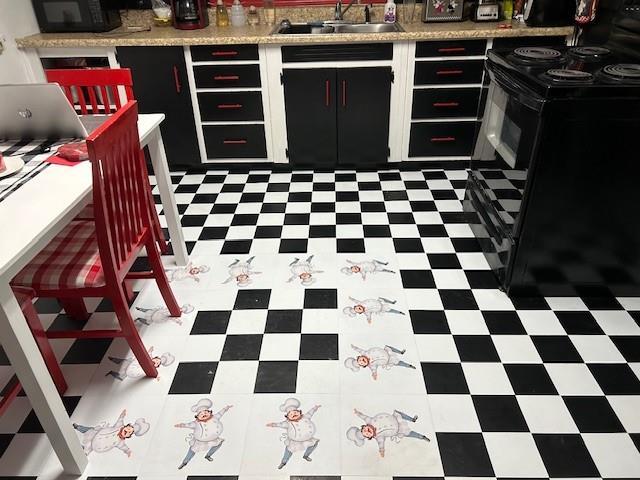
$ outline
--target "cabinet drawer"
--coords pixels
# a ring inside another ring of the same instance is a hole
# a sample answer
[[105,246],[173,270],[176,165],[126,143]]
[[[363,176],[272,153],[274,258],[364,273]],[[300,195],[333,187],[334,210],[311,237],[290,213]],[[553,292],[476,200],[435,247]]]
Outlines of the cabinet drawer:
[[259,121],[263,120],[263,113],[261,92],[226,92],[222,93],[206,92],[199,92],[198,99],[202,121]]
[[225,88],[248,87],[260,87],[261,83],[259,65],[200,65],[194,67],[194,71],[195,83],[197,88]]
[[213,45],[211,46],[192,46],[191,48],[192,61],[219,61],[242,60],[258,60],[258,45]]
[[263,125],[236,125],[214,126],[204,125],[203,129],[205,144],[208,158],[267,158],[266,145],[264,129]]
[[411,129],[409,151],[409,157],[434,156],[470,156],[473,150],[476,130],[478,122],[450,122],[448,123],[413,123]]
[[432,62],[428,61],[416,62],[415,74],[414,81],[415,85],[438,84],[463,84],[467,83],[472,84],[481,83],[482,79],[484,60],[468,60],[466,61],[436,61]]
[[418,42],[416,45],[416,57],[440,57],[461,56],[484,55],[486,48],[486,40],[469,40],[465,41],[436,41]]
[[393,43],[353,43],[351,44],[303,45],[299,46],[282,46],[282,62],[288,62],[345,61],[384,60],[391,60],[393,57]]
[[549,47],[566,45],[566,37],[560,36],[538,36],[536,37],[516,37],[494,38],[492,47],[493,49],[502,48],[507,48],[514,49],[520,47],[526,47],[545,46]]
[[478,113],[478,105],[481,88],[454,88],[450,89],[414,89],[412,115],[412,119],[437,118],[468,117],[477,117]]

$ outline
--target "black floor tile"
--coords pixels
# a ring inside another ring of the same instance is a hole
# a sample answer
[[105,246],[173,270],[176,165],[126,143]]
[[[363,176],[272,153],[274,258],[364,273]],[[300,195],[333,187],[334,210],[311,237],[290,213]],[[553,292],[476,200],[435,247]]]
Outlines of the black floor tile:
[[640,394],[640,381],[635,374],[627,364],[589,364],[588,367],[592,374],[603,391],[607,395],[636,395]]
[[412,213],[387,213],[388,218],[390,224],[415,224],[415,220]]
[[359,192],[355,191],[340,191],[336,192],[336,201],[339,202],[354,202],[359,201]]
[[566,405],[576,425],[581,433],[602,433],[625,432],[624,428],[608,401],[606,397],[592,396],[572,396],[563,398]]
[[426,200],[421,201],[411,201],[410,204],[413,212],[433,212],[438,211],[434,201]]
[[365,246],[364,239],[337,239],[337,253],[365,253]]
[[56,298],[38,298],[34,303],[36,310],[39,314],[49,314],[58,313],[63,309]]
[[497,278],[494,273],[490,270],[465,270],[465,274],[469,283],[470,287],[473,289],[496,289],[501,288]]
[[444,225],[418,225],[419,235],[424,238],[446,238],[448,235],[446,229]]
[[306,253],[307,251],[308,239],[283,239],[280,243],[279,249],[279,253]]
[[478,252],[482,251],[479,242],[474,238],[450,238],[456,252]]
[[113,340],[109,338],[99,339],[76,339],[63,358],[61,364],[97,364],[101,362],[106,352],[110,346]]
[[311,212],[328,212],[330,213],[335,212],[335,202],[312,202],[311,205]]
[[6,450],[9,446],[15,435],[13,434],[0,434],[0,459]]
[[360,213],[336,213],[336,224],[341,225],[341,224],[360,225],[362,224],[362,218]]
[[515,297],[510,299],[517,310],[549,310],[550,308],[544,297],[540,296],[527,296],[520,297],[515,296]]
[[311,225],[309,232],[309,238],[336,238],[336,225]]
[[534,434],[534,439],[548,473],[550,477],[568,478],[577,477],[600,477],[598,470],[590,455],[582,438],[579,434]]
[[444,311],[434,310],[430,311],[426,310],[410,310],[409,314],[411,319],[414,334],[450,334],[450,329]]
[[301,333],[302,310],[269,310],[267,316],[265,329],[265,333]]
[[338,360],[338,334],[301,334],[301,340],[299,358],[301,360]]
[[286,203],[264,203],[261,208],[260,214],[261,213],[285,213],[286,209]]
[[198,240],[224,240],[226,237],[228,231],[228,227],[204,227],[201,232]]
[[183,215],[181,219],[181,225],[184,227],[199,227],[203,226],[207,219],[207,215]]
[[627,362],[640,362],[640,336],[611,336],[610,338]]
[[408,200],[408,196],[406,191],[384,191],[383,193],[383,197],[385,201],[404,201]]
[[569,334],[579,335],[600,334],[605,334],[602,330],[591,313],[588,311],[557,311],[555,314],[565,330]]
[[261,309],[267,309],[268,307],[271,293],[271,289],[254,289],[250,290],[238,290],[234,306],[234,310]]
[[449,254],[444,253],[440,254],[427,254],[428,260],[430,265],[432,269],[462,269],[461,265],[456,255],[454,254]]
[[473,395],[473,400],[474,406],[483,432],[524,432],[528,431],[528,427],[515,396],[507,395]]
[[198,311],[192,328],[190,333],[191,335],[210,334],[225,334],[227,329],[231,313],[230,311]]
[[256,231],[254,237],[254,238],[258,239],[273,238],[281,238],[282,231],[283,227],[274,225],[262,225],[256,227]]
[[445,475],[449,477],[453,476],[468,477],[466,476],[493,477],[494,473],[492,466],[483,437],[481,433],[437,433],[437,439]]
[[[35,434],[40,433],[44,433],[44,430],[34,411],[32,409],[25,419],[18,431],[18,433],[30,433]],[[63,396],[61,399],[66,411],[69,416],[71,416],[81,399],[81,396]]]
[[478,306],[471,290],[459,289],[440,289],[438,292],[441,298],[445,310],[478,310]]
[[422,370],[428,395],[429,394],[468,394],[469,391],[462,367],[460,363],[421,363]]
[[217,368],[217,362],[181,362],[178,366],[168,394],[210,394]]
[[79,330],[84,328],[89,320],[77,320],[73,318],[66,314],[58,314],[47,330],[50,332],[70,330]]
[[310,214],[304,213],[285,213],[284,225],[309,225]]
[[226,240],[223,245],[221,252],[223,254],[249,254],[252,242],[252,240]]
[[226,204],[216,203],[218,204],[214,204],[212,208],[210,213],[213,214],[234,214],[237,208],[237,204]]
[[337,289],[306,289],[304,297],[304,309],[337,309]]
[[365,213],[368,212],[386,212],[386,208],[384,202],[373,202],[375,201],[366,202],[362,201],[364,202],[360,202],[361,212]]
[[396,253],[424,253],[424,247],[419,239],[403,238],[394,238],[393,240]]
[[364,225],[363,228],[365,238],[391,238],[392,236],[390,228],[388,225]]
[[380,182],[371,181],[367,181],[365,182],[358,182],[358,190],[363,191],[375,191],[382,190],[382,188]]
[[221,361],[242,360],[257,360],[259,359],[263,335],[259,334],[241,334],[237,335],[227,335],[225,341],[221,356]]
[[303,202],[307,203],[311,202],[312,198],[312,192],[290,192],[288,196],[288,202]]
[[259,363],[254,393],[295,393],[296,389],[297,375],[297,361],[261,361]]
[[436,286],[432,272],[428,270],[401,270],[400,273],[403,287],[406,289],[418,288],[427,289],[434,289]]
[[500,362],[498,354],[490,336],[486,335],[454,335],[454,339],[460,358],[462,362]]
[[568,336],[532,336],[531,339],[544,363],[578,363],[583,361],[578,352]]
[[232,218],[231,226],[251,226],[256,225],[258,220],[259,216],[258,214],[241,214],[235,213]]
[[482,313],[489,332],[494,335],[517,335],[526,334],[526,330],[522,324],[516,311],[483,311]]
[[505,364],[504,367],[516,395],[556,395],[557,391],[544,365],[540,364]]

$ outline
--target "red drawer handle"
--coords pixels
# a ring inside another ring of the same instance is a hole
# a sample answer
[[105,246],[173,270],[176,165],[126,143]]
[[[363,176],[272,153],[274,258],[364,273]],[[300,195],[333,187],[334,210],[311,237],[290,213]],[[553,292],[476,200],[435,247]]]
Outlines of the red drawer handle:
[[330,82],[329,80],[325,80],[325,106],[328,107],[330,106]]
[[175,87],[176,93],[180,94],[181,92],[181,85],[179,77],[178,67],[174,65],[173,67],[173,71]]
[[223,140],[223,144],[246,144],[248,140],[244,139],[240,139],[238,140]]
[[437,51],[440,53],[448,53],[463,52],[467,51],[465,47],[449,47],[447,48],[439,48]]
[[218,81],[225,80],[231,80],[229,81],[239,80],[239,76],[237,75],[216,75],[215,77],[214,75],[214,80]]
[[464,71],[462,70],[440,70],[435,73],[438,75],[460,75],[464,73]]
[[238,51],[214,51],[213,53],[212,51],[212,56],[234,56],[238,55]]
[[429,140],[434,143],[439,143],[452,142],[456,141],[456,138],[454,137],[449,136],[447,137],[433,137]]
[[435,102],[434,104],[433,102],[433,107],[439,108],[442,107],[458,107],[460,103],[456,102]]
[[239,109],[243,107],[243,105],[241,104],[218,104],[217,107],[219,109]]

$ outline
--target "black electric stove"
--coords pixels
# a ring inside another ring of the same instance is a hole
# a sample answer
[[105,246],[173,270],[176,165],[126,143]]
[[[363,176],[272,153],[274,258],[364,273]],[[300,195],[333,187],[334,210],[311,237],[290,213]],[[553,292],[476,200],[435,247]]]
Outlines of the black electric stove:
[[[480,244],[487,260],[506,292],[513,296],[536,294],[551,296],[598,295],[640,296],[640,216],[638,212],[640,167],[640,49],[624,48],[618,43],[569,47],[537,47],[489,50],[485,71],[490,79],[486,107],[471,163],[464,204],[469,224]],[[634,46],[640,37],[640,25],[638,29],[623,36]]]

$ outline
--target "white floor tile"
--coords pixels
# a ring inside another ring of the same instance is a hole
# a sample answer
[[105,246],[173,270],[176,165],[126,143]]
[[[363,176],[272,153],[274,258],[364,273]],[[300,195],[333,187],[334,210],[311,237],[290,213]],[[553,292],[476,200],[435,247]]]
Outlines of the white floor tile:
[[573,419],[564,402],[560,396],[550,395],[518,395],[517,398],[518,403],[531,433],[578,433],[578,429]]
[[513,395],[513,389],[502,364],[496,363],[467,363],[462,364],[469,390],[471,394],[480,395]]
[[607,397],[608,400],[625,429],[629,433],[640,433],[640,397],[631,395],[613,395]]
[[493,335],[491,338],[502,362],[505,363],[515,363],[519,364],[526,363],[543,363],[530,337],[525,335]]
[[454,341],[452,335],[431,334],[415,335],[415,340],[417,345],[419,358],[421,362],[460,362],[460,358]]
[[544,364],[547,371],[560,395],[603,395],[603,392],[591,374],[586,365],[582,364]]
[[624,358],[608,336],[598,335],[570,335],[571,341],[585,363],[616,363],[625,362]]
[[582,436],[589,451],[602,477],[615,478],[637,478],[640,473],[640,453],[637,449],[628,435],[624,433],[603,433],[599,434],[583,434]]
[[593,311],[591,312],[606,335],[640,335],[640,327],[626,311],[614,311],[608,310],[606,311]]
[[521,433],[485,432],[483,435],[492,464],[495,473],[497,477],[547,477],[547,472],[531,434],[527,433]]
[[258,366],[258,361],[225,361],[218,364],[212,388],[212,394],[249,394],[254,392],[255,382]]
[[477,416],[472,399],[470,395],[429,394],[428,397],[428,402],[431,409],[433,419],[434,427],[437,432],[480,432],[481,428]]

